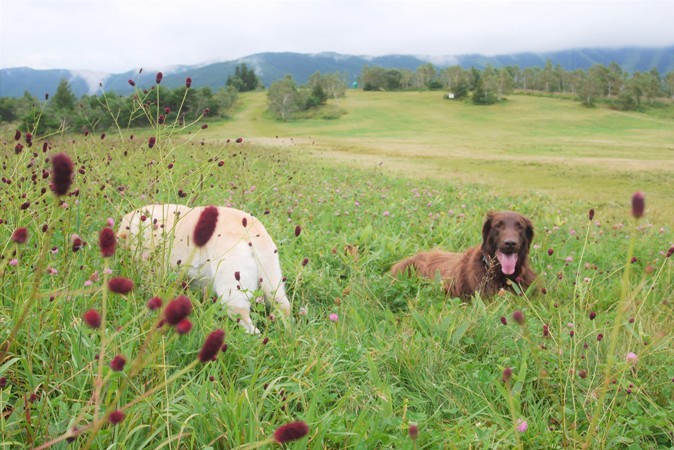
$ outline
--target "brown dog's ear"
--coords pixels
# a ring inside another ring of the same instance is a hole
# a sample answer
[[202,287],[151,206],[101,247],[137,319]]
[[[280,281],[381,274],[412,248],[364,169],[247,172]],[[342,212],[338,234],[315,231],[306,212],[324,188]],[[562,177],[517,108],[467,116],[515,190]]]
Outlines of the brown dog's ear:
[[525,221],[526,227],[525,231],[527,239],[528,246],[530,246],[532,241],[534,237],[534,230],[533,225],[530,219],[526,217],[525,216]]
[[483,241],[483,245],[486,243],[491,229],[494,216],[494,212],[490,211],[487,215],[486,219],[484,223],[482,231]]

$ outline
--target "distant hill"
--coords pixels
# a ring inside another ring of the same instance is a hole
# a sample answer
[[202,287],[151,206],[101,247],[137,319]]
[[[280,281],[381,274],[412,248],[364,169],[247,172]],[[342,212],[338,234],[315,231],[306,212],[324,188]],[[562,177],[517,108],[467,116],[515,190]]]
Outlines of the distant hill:
[[[348,55],[333,53],[306,54],[296,53],[259,53],[235,60],[194,66],[180,66],[164,69],[164,79],[161,84],[172,88],[182,85],[187,76],[193,78],[193,87],[209,87],[216,89],[225,86],[227,77],[234,72],[236,66],[244,62],[253,67],[265,86],[289,74],[299,83],[303,85],[314,72],[329,73],[338,72],[344,74],[349,83],[354,82],[365,65],[414,70],[425,63],[431,62],[440,68],[456,65],[466,68],[475,67],[481,69],[490,64],[496,67],[507,65],[517,65],[521,68],[532,67],[543,67],[549,59],[554,66],[558,64],[566,70],[587,69],[594,64],[608,65],[614,61],[627,72],[648,71],[655,68],[662,74],[674,71],[674,46],[660,48],[587,48],[544,53],[523,53],[507,55],[489,56],[475,54],[433,57],[402,55],[391,55],[375,57]],[[0,97],[19,97],[26,91],[41,99],[45,93],[54,93],[61,79],[67,79],[76,95],[99,93],[101,83],[106,91],[127,94],[132,92],[127,80],[133,79],[139,87],[149,87],[154,83],[155,71],[143,71],[140,75],[136,70],[118,74],[110,74],[62,69],[48,70],[38,70],[27,68],[0,69]]]

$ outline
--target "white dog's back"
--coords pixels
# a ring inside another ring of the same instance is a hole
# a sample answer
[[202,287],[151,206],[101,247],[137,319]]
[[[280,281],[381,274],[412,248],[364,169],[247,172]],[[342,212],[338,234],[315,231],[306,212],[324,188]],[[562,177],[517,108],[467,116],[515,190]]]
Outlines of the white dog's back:
[[125,215],[120,223],[118,237],[126,242],[129,247],[140,252],[143,258],[161,258],[175,268],[187,266],[188,276],[204,285],[211,285],[223,304],[227,305],[230,316],[239,317],[241,325],[250,333],[258,332],[250,320],[250,299],[254,291],[261,287],[267,300],[276,302],[285,314],[290,314],[290,305],[287,298],[276,246],[261,222],[248,213],[232,208],[218,207],[218,218],[214,233],[208,242],[200,249],[193,244],[194,229],[204,207],[190,207],[173,204],[143,206]]

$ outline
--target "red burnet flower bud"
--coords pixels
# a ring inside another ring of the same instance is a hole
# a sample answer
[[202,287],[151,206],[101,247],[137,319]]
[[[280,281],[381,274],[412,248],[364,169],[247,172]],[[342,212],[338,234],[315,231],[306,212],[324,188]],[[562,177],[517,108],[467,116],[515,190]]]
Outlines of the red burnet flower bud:
[[171,110],[170,107],[166,107],[165,106],[164,111],[166,115],[170,114]]
[[206,363],[214,359],[217,355],[224,343],[224,331],[220,329],[210,333],[208,337],[207,337],[201,350],[199,353],[199,359],[202,363]]
[[517,310],[513,312],[513,320],[515,320],[515,322],[522,326],[525,324],[525,318],[523,313],[521,310]]
[[66,153],[58,153],[51,158],[52,166],[52,182],[54,193],[58,196],[63,196],[68,192],[72,182],[73,168],[73,164],[71,159]]
[[549,256],[553,256],[552,255],[554,252],[555,251],[551,248],[549,248],[547,252]]
[[408,428],[408,434],[411,440],[416,441],[418,437],[419,429],[418,431],[418,426],[415,424],[410,424]]
[[19,154],[22,152],[23,148],[24,147],[22,143],[18,142],[17,143],[14,148],[15,154]]
[[237,138],[235,142],[237,143],[241,143],[243,142],[243,138],[242,137],[238,137],[240,138]]
[[126,363],[126,359],[121,355],[116,355],[112,360],[110,363],[110,367],[113,371],[118,372],[123,370]]
[[123,421],[125,417],[125,415],[122,411],[118,410],[115,410],[110,413],[108,417],[108,421],[113,425],[116,425]]
[[131,79],[129,79],[128,82],[129,85],[133,87],[135,86],[135,82]]
[[104,140],[106,136],[106,133],[102,132],[104,133],[101,133],[100,138],[102,140]]
[[83,319],[86,324],[92,328],[99,328],[101,324],[101,316],[95,309],[91,309],[83,314]]
[[161,298],[157,297],[154,297],[149,300],[147,304],[147,308],[152,311],[155,310],[160,309],[163,304],[163,302]]
[[165,122],[165,116],[162,114],[160,114],[158,118],[158,123],[160,124],[164,124]]
[[596,312],[595,311],[591,311],[589,315],[589,319],[592,320],[594,320],[596,316]]
[[184,295],[180,295],[168,303],[164,311],[164,318],[168,324],[174,326],[176,325],[190,314],[192,310],[192,305],[189,298]]
[[300,225],[297,225],[295,228],[295,237],[299,237],[299,236],[301,233],[302,229]]
[[205,123],[201,125],[201,129],[206,129],[208,128],[208,124]]
[[15,229],[11,237],[12,241],[18,244],[22,244],[25,243],[28,237],[28,233],[26,228],[22,227]]
[[501,316],[500,319],[500,320],[503,325],[507,325],[507,320],[505,316]]
[[117,243],[115,234],[113,230],[109,227],[104,227],[101,231],[99,235],[99,245],[101,253],[103,257],[109,257],[114,255]]
[[149,148],[153,148],[156,142],[156,138],[157,137],[153,136],[149,138],[148,142],[148,146]]
[[185,81],[185,87],[189,89],[191,87],[192,81],[191,77],[187,77]]
[[17,129],[15,132],[14,140],[16,141],[20,140],[21,136],[22,135],[20,130]]
[[591,222],[594,218],[595,212],[594,208],[592,208],[589,210],[588,217]]
[[309,433],[309,427],[305,422],[301,421],[296,421],[284,425],[278,428],[274,433],[273,437],[276,443],[282,444],[300,439],[305,436]]
[[632,213],[633,217],[637,219],[642,217],[644,215],[645,207],[645,197],[643,192],[636,192],[632,197]]
[[163,74],[162,72],[158,72],[156,75],[156,84],[160,84],[163,78]]
[[127,294],[133,290],[134,285],[133,281],[127,278],[121,277],[111,278],[108,282],[108,288],[111,292],[123,295]]
[[507,367],[503,370],[502,375],[502,380],[504,383],[508,383],[510,380],[512,376],[513,371],[512,368],[508,367]]
[[194,230],[193,241],[197,247],[202,247],[210,240],[215,230],[218,218],[219,212],[218,208],[214,206],[208,206],[203,209]]
[[192,324],[191,321],[187,318],[186,318],[182,320],[177,324],[176,323],[175,329],[176,333],[181,334],[181,335],[186,334],[190,332],[192,328]]

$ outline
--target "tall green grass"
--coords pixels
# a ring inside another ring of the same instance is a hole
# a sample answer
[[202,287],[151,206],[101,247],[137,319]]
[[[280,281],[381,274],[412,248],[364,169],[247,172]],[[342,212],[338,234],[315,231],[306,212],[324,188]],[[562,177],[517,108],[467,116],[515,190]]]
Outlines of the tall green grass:
[[[15,155],[12,134],[2,135],[1,264],[0,342],[12,341],[0,365],[6,384],[0,391],[0,440],[5,448],[66,447],[65,437],[72,436],[74,447],[173,448],[234,448],[263,441],[280,425],[300,419],[310,425],[309,435],[288,448],[543,448],[580,447],[587,442],[590,448],[664,448],[674,446],[672,304],[671,224],[646,217],[635,223],[630,214],[629,195],[599,206],[588,198],[563,201],[538,193],[496,196],[480,185],[394,176],[380,166],[361,168],[327,162],[305,148],[255,146],[244,133],[243,143],[212,138],[223,131],[196,127],[181,136],[157,127],[158,144],[149,150],[146,138],[83,136],[50,137],[47,152],[41,153],[41,141]],[[292,321],[274,320],[263,305],[255,305],[254,319],[263,336],[247,336],[212,299],[213,293],[185,287],[177,272],[152,261],[140,261],[121,247],[112,258],[103,259],[97,245],[100,229],[138,205],[157,202],[230,205],[259,216],[277,243],[293,306]],[[530,257],[540,282],[523,296],[507,293],[490,299],[476,298],[469,302],[446,298],[438,280],[389,278],[387,270],[394,261],[418,250],[436,247],[459,250],[479,243],[486,211],[513,208],[531,217],[537,229]],[[164,328],[155,332],[158,316],[145,306],[154,295],[169,300],[183,291],[194,304],[191,332],[182,336]],[[41,171],[50,169],[49,156],[64,151],[74,160],[76,172],[70,194],[56,202]],[[192,366],[207,334],[218,328],[225,330],[227,348],[214,362]],[[95,331],[82,322],[83,313],[107,302],[106,327]],[[106,292],[105,277],[122,276],[135,281],[134,291],[122,296]],[[132,361],[141,355],[137,370],[112,371],[107,364],[118,353]],[[103,410],[124,409],[125,419],[116,426],[101,420]],[[17,246],[9,238],[18,227],[28,228],[28,242]],[[27,317],[13,337],[8,334],[24,310]],[[87,244],[73,252],[72,234]],[[515,310],[523,311],[524,326],[512,320]],[[505,367],[514,370],[508,384],[501,381]],[[416,442],[407,433],[411,424],[419,426]],[[631,351],[639,357],[636,365],[625,358]],[[596,208],[595,218],[588,220],[588,209]],[[100,398],[92,398],[100,380]],[[523,420],[528,429],[517,431]]]

